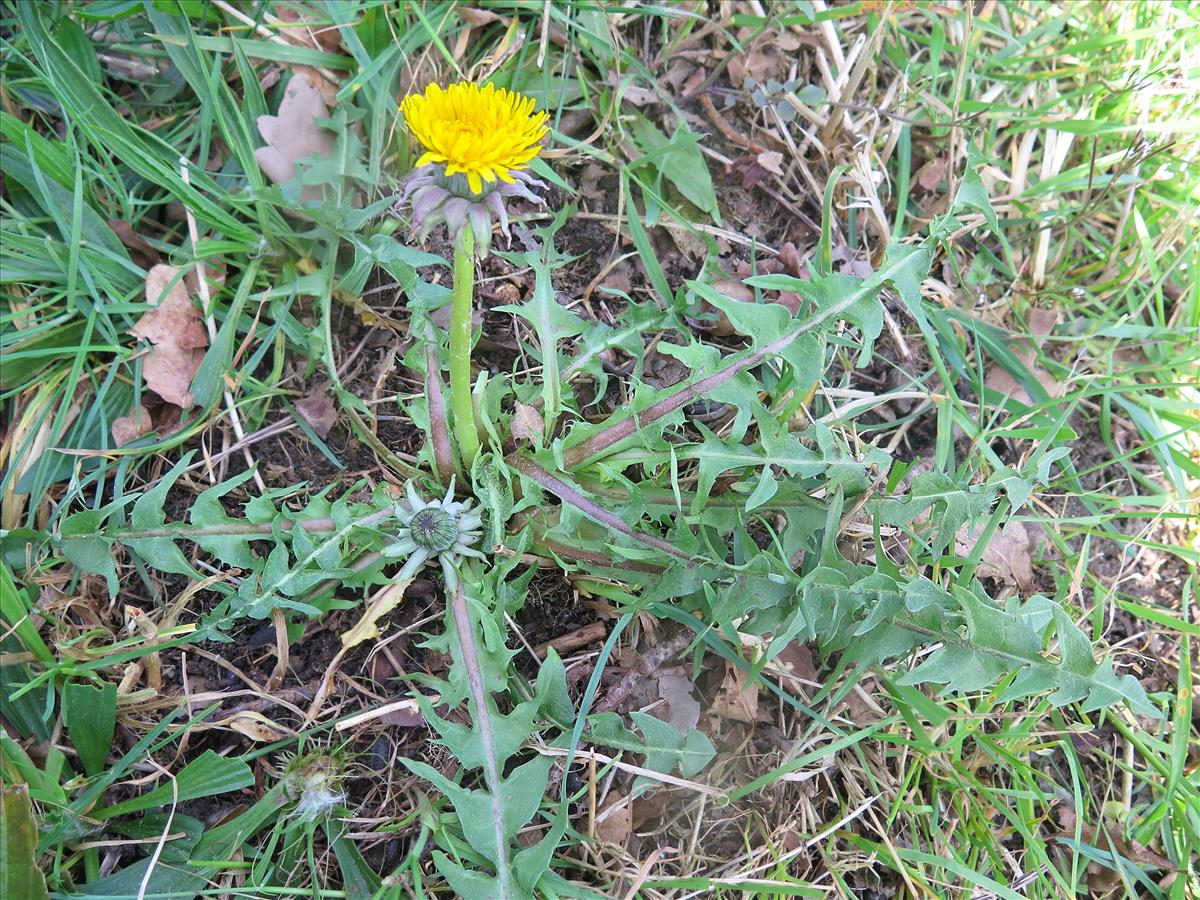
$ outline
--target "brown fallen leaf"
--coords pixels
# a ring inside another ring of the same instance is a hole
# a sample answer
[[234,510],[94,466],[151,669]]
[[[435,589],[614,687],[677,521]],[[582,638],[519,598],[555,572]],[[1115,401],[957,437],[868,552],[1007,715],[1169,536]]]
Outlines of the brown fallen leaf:
[[[256,159],[266,175],[277,184],[288,182],[300,176],[299,161],[313,155],[328,156],[333,152],[336,141],[334,133],[318,125],[316,119],[328,116],[329,110],[321,93],[305,75],[296,72],[289,82],[277,114],[258,117],[257,126],[268,146],[254,150]],[[301,192],[301,200],[319,200],[323,193],[320,185],[306,185]]]
[[808,645],[797,641],[793,641],[771,660],[767,667],[780,674],[782,686],[798,697],[805,698],[820,687],[817,677],[817,671],[812,652]]
[[131,223],[126,220],[108,220],[109,226],[129,251],[131,260],[144,269],[149,269],[160,261],[160,254],[145,238],[134,232]]
[[749,681],[747,672],[739,667],[726,664],[726,674],[709,709],[711,715],[720,719],[733,720],[751,724],[757,721],[759,710],[757,681]]
[[183,409],[191,408],[193,401],[189,388],[203,357],[208,342],[200,311],[192,301],[182,278],[178,278],[180,270],[164,264],[152,266],[146,278],[146,301],[154,308],[145,313],[130,332],[133,336],[147,340],[153,345],[142,364],[142,375],[147,387],[169,402]]
[[544,432],[544,421],[536,407],[519,402],[515,403],[514,412],[510,426],[511,434],[516,441],[530,443],[540,448]]
[[789,241],[782,245],[779,251],[779,259],[787,273],[795,277],[807,279],[808,275],[801,253],[794,243]]
[[605,83],[621,97],[622,101],[639,108],[655,104],[658,100],[658,94],[653,90],[635,85],[632,78],[621,79],[616,71],[610,73]]
[[[1034,585],[1034,576],[1032,566],[1032,554],[1044,538],[1044,530],[1038,524],[1010,520],[994,535],[984,550],[977,574],[983,577],[993,577],[1017,588],[1023,594],[1031,592]],[[964,524],[957,537],[957,552],[961,555],[970,554],[985,527],[981,524],[973,527]]]
[[604,199],[606,193],[599,185],[600,179],[610,173],[596,163],[589,162],[585,167],[580,177],[580,192],[589,199],[596,200]]
[[756,162],[768,172],[780,177],[784,177],[784,172],[782,166],[784,157],[782,153],[778,151],[763,151],[757,155]]
[[601,841],[625,847],[632,833],[632,802],[629,798],[614,791],[609,794],[597,815],[596,828],[596,837]]
[[[782,32],[768,31],[761,34],[751,42],[746,52],[732,56],[728,66],[729,77],[733,85],[740,88],[747,77],[760,84],[772,79],[782,79],[785,73],[790,52],[799,48],[799,40],[790,32]],[[745,28],[739,35],[740,39],[748,38],[753,32]]]
[[325,439],[338,418],[338,408],[329,392],[331,384],[327,380],[319,383],[303,398],[296,403],[296,408],[301,417],[321,439]]
[[[1037,352],[1058,321],[1058,312],[1051,310],[1033,309],[1025,316],[1030,338],[1023,347],[1014,344],[1013,351],[1022,363],[1034,376],[1052,399],[1062,395],[1065,387],[1037,364]],[[989,369],[985,381],[986,386],[1027,406],[1035,403],[1026,388],[1007,371],[994,363]]]
[[292,735],[290,731],[260,713],[249,711],[238,712],[223,724],[256,742],[273,742],[283,740]]
[[[986,386],[1026,406],[1033,406],[1035,402],[1026,387],[1006,370],[998,365],[992,364],[985,379]],[[1038,365],[1036,353],[1025,351],[1014,351],[1016,355],[1052,399],[1062,394],[1063,387],[1053,376]]]
[[311,22],[300,13],[284,4],[280,4],[274,10],[276,17],[291,24],[279,28],[280,35],[294,43],[333,53],[338,53],[343,51],[340,28],[335,26],[320,27]]
[[472,28],[478,28],[496,22],[503,22],[502,17],[494,11],[482,8],[466,7],[459,6],[455,8],[455,12]]
[[945,177],[948,164],[946,156],[938,156],[925,163],[918,171],[916,181],[926,191],[935,191],[939,186]]
[[675,673],[666,673],[658,677],[657,686],[659,694],[666,702],[668,709],[667,721],[682,734],[686,734],[699,723],[701,710],[700,703],[696,698],[692,681],[686,675]]
[[111,427],[111,431],[114,442],[117,447],[122,447],[153,431],[153,422],[149,411],[140,403],[129,414],[115,419]]

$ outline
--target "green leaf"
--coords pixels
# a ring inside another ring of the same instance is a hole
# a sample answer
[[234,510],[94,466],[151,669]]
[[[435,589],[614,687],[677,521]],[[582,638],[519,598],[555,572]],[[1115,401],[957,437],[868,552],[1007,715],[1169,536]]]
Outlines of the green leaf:
[[511,482],[511,473],[501,457],[489,453],[479,456],[472,468],[472,476],[475,487],[475,494],[481,505],[487,512],[487,521],[490,535],[489,544],[495,546],[504,543],[506,526],[514,507],[514,497]]
[[0,852],[0,896],[17,900],[37,900],[49,897],[45,879],[36,862],[37,834],[28,784],[0,785]]
[[632,116],[631,130],[634,141],[646,158],[645,162],[653,164],[660,174],[673,184],[686,199],[698,208],[719,220],[718,204],[710,173],[698,145],[700,139],[682,122],[670,139],[640,112]]
[[996,497],[997,487],[965,485],[942,473],[934,471],[923,473],[913,479],[908,496],[900,498],[886,498],[872,504],[883,524],[897,526],[907,525],[923,513],[931,510],[930,520],[932,532],[931,546],[934,555],[940,555],[950,544],[964,523],[977,521],[987,516]]
[[207,750],[182,769],[173,779],[142,795],[92,813],[95,818],[105,819],[179,802],[236,791],[254,784],[254,775],[249,766],[241,760],[221,756],[212,750]]
[[574,723],[576,716],[575,708],[569,695],[564,664],[556,650],[550,646],[538,672],[535,688],[535,698],[541,711],[559,725],[567,727]]
[[113,543],[100,533],[107,516],[103,511],[89,509],[67,516],[62,522],[60,533],[64,539],[60,545],[64,556],[81,571],[105,576],[110,598],[115,598],[119,589],[119,582],[111,548]]
[[342,876],[342,883],[348,900],[370,900],[375,896],[381,885],[381,879],[367,863],[358,848],[357,843],[348,837],[346,823],[325,818],[321,824],[335,854]]
[[[454,807],[464,834],[469,844],[486,859],[495,864],[499,857],[498,830],[510,844],[517,832],[532,819],[544,795],[552,758],[538,756],[516,768],[508,778],[502,778],[496,805],[489,791],[466,789],[451,781],[436,769],[424,763],[406,758],[400,761],[410,770],[429,781],[449,799]],[[499,831],[492,816],[497,808],[501,817]]]
[[[751,340],[751,348],[756,351],[774,342],[782,335],[794,328],[797,322],[787,308],[777,303],[753,303],[741,301],[723,295],[710,286],[698,281],[688,281],[688,286],[691,291],[725,313],[735,330]],[[823,365],[824,339],[818,333],[802,335],[781,350],[780,355],[795,369],[795,378],[803,393],[817,381]],[[855,303],[854,308],[865,303],[877,304],[874,292]],[[807,286],[810,282],[796,282]]]
[[[254,470],[247,470],[202,492],[193,502],[189,515],[192,524],[201,528],[215,528],[245,524],[228,516],[221,501],[223,497],[254,476]],[[205,551],[227,565],[245,569],[252,569],[258,561],[250,546],[251,535],[221,535],[195,536],[195,542]]]
[[537,336],[538,346],[536,351],[542,363],[541,381],[543,401],[543,414],[547,429],[551,429],[561,410],[561,380],[559,376],[557,348],[558,341],[580,334],[585,330],[585,322],[558,302],[552,283],[552,274],[571,258],[556,252],[553,247],[553,229],[542,229],[543,242],[540,248],[519,254],[500,254],[507,259],[530,266],[535,274],[534,290],[529,300],[524,303],[494,307],[496,311],[512,313],[526,320],[532,325]]
[[[163,507],[170,489],[189,464],[195,451],[189,451],[162,477],[153,489],[141,495],[134,504],[131,514],[131,526],[136,530],[159,529],[165,527],[165,516]],[[151,565],[161,571],[192,577],[199,577],[171,537],[125,539],[123,542]]]
[[[502,767],[532,735],[534,718],[540,705],[536,699],[521,703],[507,716],[497,711],[493,702],[489,699],[493,744],[498,765]],[[466,768],[475,769],[484,767],[485,753],[479,729],[443,719],[436,714],[428,700],[420,696],[418,702],[425,719],[438,733],[442,741],[460,763]]]
[[644,736],[640,738],[622,724],[620,716],[615,713],[601,713],[588,717],[590,729],[585,736],[589,741],[611,748],[644,754],[646,768],[668,774],[678,765],[684,777],[692,777],[704,768],[715,755],[715,749],[706,735],[692,728],[685,737],[671,725],[645,713],[634,711],[630,716]]
[[[1140,683],[1130,675],[1116,676],[1110,659],[1099,665],[1094,658],[1091,643],[1066,612],[1045,598],[1036,595],[1023,604],[1015,597],[1004,609],[996,606],[973,589],[955,588],[954,595],[961,602],[967,621],[961,641],[941,647],[900,680],[900,684],[913,685],[929,682],[945,685],[947,690],[965,692],[984,689],[1013,672],[1017,676],[1001,694],[1001,702],[1050,691],[1049,701],[1056,707],[1079,701],[1086,712],[1123,702],[1135,713],[1157,718],[1162,714],[1149,701]],[[1044,635],[1057,636],[1058,661],[1043,655]]]
[[117,699],[117,685],[107,681],[101,686],[69,681],[62,689],[62,711],[65,725],[87,775],[92,776],[104,771],[115,731]]

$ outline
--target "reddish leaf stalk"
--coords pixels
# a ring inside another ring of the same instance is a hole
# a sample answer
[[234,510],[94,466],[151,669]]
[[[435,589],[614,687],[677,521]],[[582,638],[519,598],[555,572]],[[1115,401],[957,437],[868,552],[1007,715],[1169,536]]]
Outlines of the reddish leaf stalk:
[[589,517],[649,547],[690,563],[692,557],[664,539],[636,531],[615,515],[587,498],[576,488],[546,470],[529,458],[513,454],[506,458],[508,463],[554,494],[563,502],[574,506]]
[[510,896],[508,883],[509,877],[508,843],[504,825],[501,774],[495,751],[494,734],[487,702],[487,692],[480,664],[464,588],[460,580],[449,599],[473,703],[475,724],[479,730],[483,754],[483,768],[491,798],[493,823],[496,833],[497,857],[495,861],[503,898]]
[[444,484],[456,473],[454,457],[447,424],[446,406],[443,395],[437,349],[433,344],[426,346],[426,363],[425,384],[430,424],[430,433],[436,469]]

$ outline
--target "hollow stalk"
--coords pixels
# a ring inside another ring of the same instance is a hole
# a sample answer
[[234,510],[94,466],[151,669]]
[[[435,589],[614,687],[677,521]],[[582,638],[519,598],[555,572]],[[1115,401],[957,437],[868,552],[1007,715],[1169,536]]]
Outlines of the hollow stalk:
[[450,388],[453,429],[463,464],[468,471],[480,447],[472,398],[471,359],[472,317],[474,278],[474,237],[470,225],[462,228],[455,242],[453,291],[449,332],[450,344]]

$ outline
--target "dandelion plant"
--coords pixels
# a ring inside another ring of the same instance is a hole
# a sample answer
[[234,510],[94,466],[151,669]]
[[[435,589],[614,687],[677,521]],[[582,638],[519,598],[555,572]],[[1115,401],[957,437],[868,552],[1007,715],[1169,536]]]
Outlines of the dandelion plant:
[[449,333],[451,414],[462,463],[469,469],[480,448],[471,393],[472,308],[474,289],[475,260],[489,254],[494,217],[507,237],[509,233],[505,198],[515,196],[539,203],[543,201],[531,190],[547,186],[524,171],[541,150],[540,143],[547,132],[547,113],[534,111],[534,100],[503,88],[466,82],[451,85],[447,90],[431,84],[423,94],[411,94],[400,105],[409,129],[425,149],[403,191],[399,205],[411,204],[413,224],[420,239],[444,222],[454,247],[453,287]]

